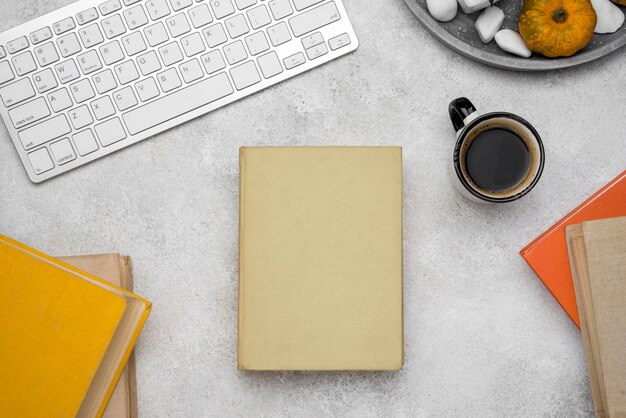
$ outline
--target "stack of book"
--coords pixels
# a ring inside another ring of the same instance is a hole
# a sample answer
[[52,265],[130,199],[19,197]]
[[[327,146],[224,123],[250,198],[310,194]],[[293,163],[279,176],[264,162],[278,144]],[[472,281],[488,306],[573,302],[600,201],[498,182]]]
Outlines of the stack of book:
[[134,363],[130,359],[132,350],[151,308],[150,302],[129,292],[132,282],[129,259],[118,255],[108,255],[84,257],[68,257],[63,261],[54,258],[0,235],[0,394],[0,417],[83,417],[132,418],[137,416],[135,396]]

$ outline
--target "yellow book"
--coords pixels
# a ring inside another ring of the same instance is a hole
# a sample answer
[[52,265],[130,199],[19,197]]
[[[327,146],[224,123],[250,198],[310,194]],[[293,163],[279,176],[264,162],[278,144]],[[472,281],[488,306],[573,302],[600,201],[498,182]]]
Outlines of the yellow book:
[[403,363],[402,250],[402,150],[398,147],[263,147],[240,149],[240,201],[238,367],[245,370],[398,370]]
[[101,416],[121,374],[151,307],[150,302],[62,262],[0,235],[0,417],[88,417]]

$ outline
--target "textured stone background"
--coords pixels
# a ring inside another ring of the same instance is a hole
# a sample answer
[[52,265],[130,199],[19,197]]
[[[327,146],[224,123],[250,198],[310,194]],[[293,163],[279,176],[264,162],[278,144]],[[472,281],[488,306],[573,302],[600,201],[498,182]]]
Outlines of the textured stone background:
[[[529,416],[571,417],[592,416],[593,410],[579,332],[521,258],[518,250],[626,167],[625,112],[626,50],[581,68],[554,73],[524,74],[492,69],[469,61],[440,45],[414,19],[401,0],[345,0],[362,46],[353,54],[37,187],[28,181],[4,127],[0,128],[0,232],[55,255],[119,252],[133,256],[136,291],[154,302],[154,308],[137,347],[139,411],[142,417],[290,416],[295,417],[349,416],[474,417]],[[236,371],[238,147],[242,145],[400,145],[404,147],[404,206],[406,363],[399,373],[245,373]],[[547,166],[537,190],[512,206],[486,207],[467,202],[452,191],[446,176],[451,157],[453,134],[446,111],[449,100],[465,94],[482,110],[509,110],[529,119],[543,136],[547,152]],[[70,2],[66,0],[1,0],[0,29],[6,29]]]

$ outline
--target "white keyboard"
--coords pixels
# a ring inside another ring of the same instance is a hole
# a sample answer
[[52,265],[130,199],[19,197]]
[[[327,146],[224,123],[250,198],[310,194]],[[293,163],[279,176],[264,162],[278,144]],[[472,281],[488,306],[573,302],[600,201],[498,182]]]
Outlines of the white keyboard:
[[31,181],[38,183],[104,156],[334,59],[356,49],[358,42],[341,0],[81,0],[0,34],[0,113]]

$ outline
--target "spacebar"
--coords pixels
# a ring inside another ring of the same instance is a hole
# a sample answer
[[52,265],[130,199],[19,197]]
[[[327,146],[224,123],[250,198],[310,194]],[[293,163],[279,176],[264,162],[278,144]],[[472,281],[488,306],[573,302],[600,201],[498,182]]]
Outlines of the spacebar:
[[123,118],[128,130],[131,135],[137,134],[217,100],[233,93],[234,91],[226,73],[221,73],[216,76],[207,79],[124,114]]

